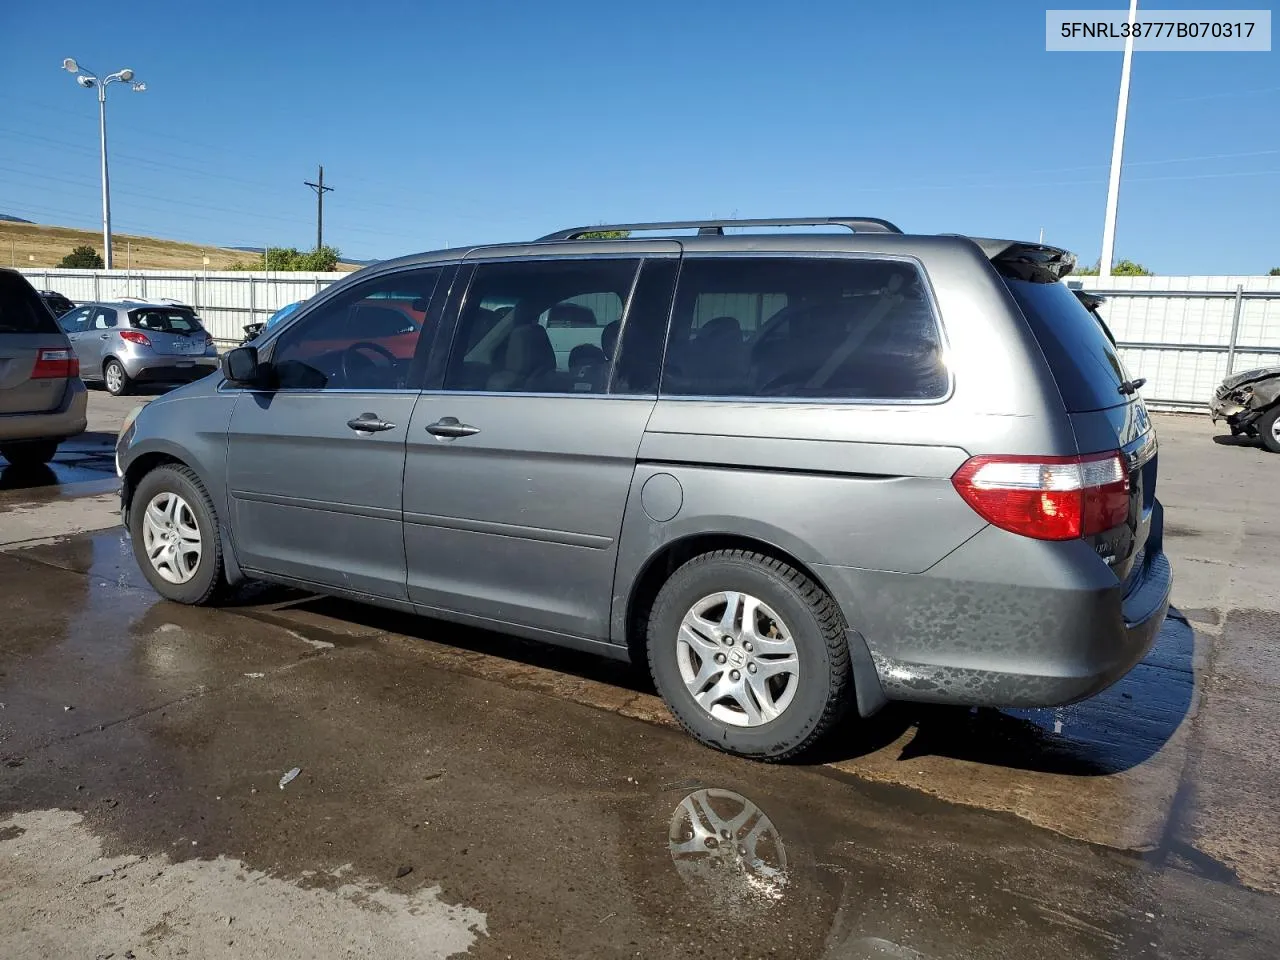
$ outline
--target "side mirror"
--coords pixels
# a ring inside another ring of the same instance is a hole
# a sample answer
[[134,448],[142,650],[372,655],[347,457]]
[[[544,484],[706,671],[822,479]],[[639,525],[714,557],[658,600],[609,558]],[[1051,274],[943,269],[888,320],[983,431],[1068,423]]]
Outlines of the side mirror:
[[259,362],[257,348],[252,346],[242,346],[233,349],[224,354],[221,361],[222,373],[227,380],[234,384],[244,386],[259,386],[263,379],[264,366]]

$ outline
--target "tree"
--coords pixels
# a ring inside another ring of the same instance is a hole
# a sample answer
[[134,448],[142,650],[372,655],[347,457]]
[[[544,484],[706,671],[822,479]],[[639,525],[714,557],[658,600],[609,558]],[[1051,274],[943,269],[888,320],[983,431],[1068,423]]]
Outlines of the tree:
[[1115,264],[1112,269],[1112,275],[1117,276],[1153,276],[1153,273],[1140,264],[1130,260],[1122,259]]
[[275,272],[328,272],[336,270],[341,258],[339,250],[329,245],[303,252],[295,248],[267,247],[260,263],[242,261],[228,265],[228,269],[248,271],[263,269]]
[[338,250],[331,246],[326,245],[301,255],[299,269],[308,271],[325,272],[334,271],[340,259],[340,254]]
[[80,245],[75,248],[59,262],[58,267],[63,268],[101,269],[105,266],[102,257],[96,252],[95,248],[89,245]]
[[1269,276],[1280,276],[1280,267],[1273,267],[1269,272]]
[[[1127,259],[1122,259],[1115,263],[1111,272],[1113,276],[1153,276],[1154,274],[1142,265]],[[1100,272],[1100,261],[1092,266],[1077,266],[1071,273],[1077,276],[1098,276]]]
[[623,230],[602,230],[600,231],[593,231],[582,234],[578,239],[598,239],[602,240],[613,239],[624,239],[629,237],[630,232]]

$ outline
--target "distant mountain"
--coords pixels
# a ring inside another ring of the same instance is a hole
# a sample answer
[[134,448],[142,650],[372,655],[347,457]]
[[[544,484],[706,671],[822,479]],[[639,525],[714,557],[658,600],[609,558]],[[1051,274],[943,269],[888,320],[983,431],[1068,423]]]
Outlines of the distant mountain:
[[34,223],[32,221],[12,215],[0,214],[0,221],[14,222],[19,223]]

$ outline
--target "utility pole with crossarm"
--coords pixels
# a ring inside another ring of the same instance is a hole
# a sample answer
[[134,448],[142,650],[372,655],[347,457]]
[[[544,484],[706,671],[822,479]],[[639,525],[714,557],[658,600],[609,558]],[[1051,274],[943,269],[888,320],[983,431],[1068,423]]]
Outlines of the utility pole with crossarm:
[[315,191],[317,196],[317,235],[316,250],[320,250],[323,245],[323,201],[325,192],[331,192],[335,189],[325,185],[323,164],[318,167],[318,182],[303,182]]

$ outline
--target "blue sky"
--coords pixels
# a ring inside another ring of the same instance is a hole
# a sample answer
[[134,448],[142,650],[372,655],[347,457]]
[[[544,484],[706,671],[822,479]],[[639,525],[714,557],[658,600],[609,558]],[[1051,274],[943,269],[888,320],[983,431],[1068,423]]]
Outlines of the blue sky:
[[[104,73],[129,65],[150,89],[139,95],[113,84],[109,102],[114,229],[221,245],[312,245],[315,196],[303,185],[321,161],[335,190],[326,201],[326,239],[354,257],[382,257],[443,246],[526,238],[579,223],[707,216],[879,215],[914,231],[1046,238],[1093,262],[1098,256],[1121,54],[1044,52],[1044,5],[1015,0],[934,3],[803,0],[793,3],[649,0],[636,4],[577,0],[365,3],[224,0],[216,4],[62,2],[2,4],[0,34],[8,35],[0,70],[0,211],[44,222],[93,227],[99,223],[96,103],[59,65],[69,55]],[[1116,255],[1138,259],[1159,273],[1257,273],[1280,264],[1280,52],[1256,54],[1150,53],[1136,56]],[[1151,9],[1199,9],[1212,4],[1151,0]]]

